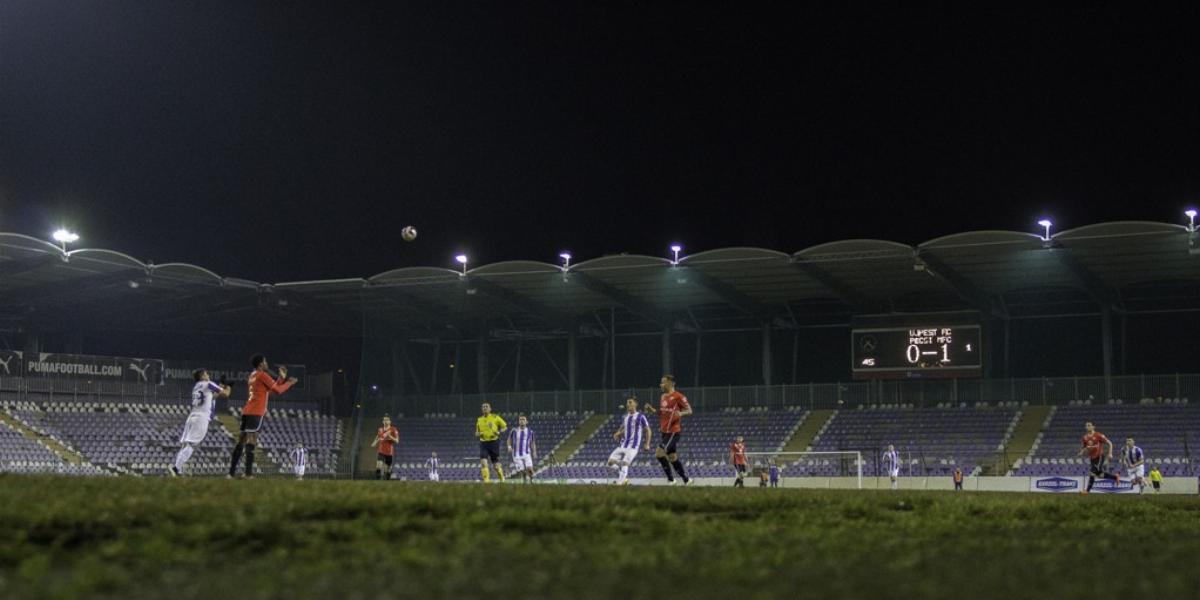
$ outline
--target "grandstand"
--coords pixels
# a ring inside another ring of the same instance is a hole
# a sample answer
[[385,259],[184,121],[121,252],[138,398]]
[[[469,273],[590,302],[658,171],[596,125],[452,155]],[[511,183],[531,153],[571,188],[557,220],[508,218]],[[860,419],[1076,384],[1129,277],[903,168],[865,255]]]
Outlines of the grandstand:
[[40,442],[27,438],[4,423],[0,422],[0,473],[29,474],[45,473],[67,475],[105,475],[110,473],[91,464],[76,465],[63,460]]
[[[289,452],[298,443],[303,444],[308,451],[307,457],[306,476],[336,476],[345,440],[343,425],[339,420],[329,415],[322,415],[311,409],[273,408],[264,422],[259,437],[259,447],[266,451],[271,461],[278,465],[278,473],[291,474],[294,466]],[[221,465],[221,474],[229,469],[229,452],[225,451]],[[231,447],[235,431],[228,431],[227,435],[230,442],[224,445]],[[233,415],[240,417],[240,408],[234,408]]]
[[[1028,477],[1080,474],[1080,464],[1070,457],[1083,420],[1093,420],[1117,442],[1132,434],[1170,477],[1190,476],[1198,423],[1187,397],[1200,398],[1200,375],[1170,373],[1131,375],[1127,363],[1157,366],[1165,356],[1141,362],[1130,336],[1152,336],[1155,344],[1187,349],[1186,338],[1155,318],[1200,313],[1200,270],[1195,268],[1196,229],[1170,223],[1124,222],[1090,225],[1049,235],[998,231],[960,233],[913,245],[877,240],[841,240],[787,253],[759,248],[724,248],[673,258],[616,254],[566,265],[514,260],[462,271],[409,266],[368,277],[269,284],[228,277],[191,264],[146,262],[109,249],[67,249],[22,234],[0,233],[0,401],[5,419],[6,469],[155,475],[167,468],[186,413],[187,371],[204,362],[51,354],[95,349],[182,356],[193,336],[206,336],[219,364],[241,364],[242,348],[259,349],[264,339],[295,354],[288,359],[330,365],[327,353],[347,339],[358,350],[357,389],[341,375],[346,392],[334,395],[332,371],[309,378],[325,382],[273,399],[260,442],[264,470],[290,472],[289,449],[300,441],[309,448],[309,473],[352,478],[373,469],[366,445],[381,414],[401,415],[398,473],[406,479],[425,479],[424,461],[433,450],[441,455],[443,480],[476,478],[477,466],[469,414],[484,400],[512,422],[518,413],[531,414],[543,442],[539,479],[604,480],[615,408],[627,392],[673,371],[697,413],[686,421],[681,456],[701,479],[729,478],[727,444],[740,433],[753,451],[862,451],[870,475],[884,446],[895,443],[905,460],[904,476],[940,478],[959,466],[970,475]],[[976,373],[897,372],[892,379],[850,368],[849,332],[863,328],[894,327],[922,317],[975,328],[985,352]],[[223,474],[240,401],[220,404],[221,417],[192,461],[193,474]],[[1041,323],[1073,322],[1071,356],[1057,371],[1090,373],[1079,377],[1010,376],[1062,357],[1039,351]],[[849,473],[843,460],[804,459],[784,465],[789,478],[830,478]],[[643,453],[631,473],[634,478],[659,478],[651,453]],[[234,376],[234,399],[246,392]],[[56,362],[84,371],[59,371]]]
[[[879,458],[888,445],[894,445],[902,457],[901,473],[905,476],[949,476],[957,466],[967,475],[979,475],[982,463],[1000,451],[1008,440],[1019,416],[1019,410],[1013,406],[991,407],[984,405],[969,408],[941,407],[923,409],[910,406],[885,405],[838,411],[817,436],[810,450],[823,452],[840,451],[861,451],[865,463],[863,471],[865,475],[881,475],[885,473]],[[847,465],[833,458],[803,459],[784,466],[783,472],[788,476],[848,476]]]
[[[731,475],[729,446],[737,435],[745,436],[748,452],[778,452],[804,420],[807,413],[801,410],[772,411],[761,409],[735,409],[706,413],[696,413],[684,420],[684,432],[679,445],[679,453],[691,478],[727,477]],[[554,476],[570,479],[611,479],[614,471],[606,466],[608,457],[616,445],[611,435],[619,423],[617,416],[605,422],[563,466],[556,470]],[[629,477],[636,479],[657,479],[663,476],[661,469],[654,456],[653,449],[658,441],[657,418],[652,418],[652,430],[651,451],[641,451],[630,468]]]
[[[400,432],[400,441],[396,446],[396,461],[393,466],[394,473],[403,479],[424,480],[429,478],[425,462],[436,451],[440,459],[439,477],[444,481],[476,481],[480,478],[479,445],[474,439],[475,417],[458,417],[451,415],[435,414],[420,418],[399,418],[392,421]],[[588,415],[535,413],[529,415],[531,429],[535,432],[539,453],[535,469],[547,464],[550,457]],[[517,415],[504,415],[511,428],[516,426]]]
[[1019,476],[1074,476],[1086,471],[1087,459],[1077,456],[1085,422],[1093,422],[1099,431],[1106,434],[1114,444],[1114,462],[1111,466],[1119,471],[1120,453],[1127,437],[1132,437],[1145,453],[1147,464],[1158,467],[1165,477],[1191,477],[1197,474],[1192,463],[1192,453],[1200,442],[1200,406],[1191,405],[1188,398],[1146,399],[1132,404],[1119,403],[1092,405],[1084,401],[1053,408],[1049,422],[1039,435],[1029,455],[1020,461],[1011,474]]

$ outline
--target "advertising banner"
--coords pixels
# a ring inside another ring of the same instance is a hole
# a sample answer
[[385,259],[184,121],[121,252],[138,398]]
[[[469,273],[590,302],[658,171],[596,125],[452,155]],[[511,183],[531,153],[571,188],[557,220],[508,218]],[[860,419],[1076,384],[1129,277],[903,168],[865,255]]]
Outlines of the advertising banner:
[[[211,379],[218,382],[225,381],[233,384],[246,382],[250,372],[249,366],[243,366],[226,363],[187,363],[179,361],[170,361],[166,364],[165,375],[165,380],[175,382],[189,382],[193,380],[192,372],[198,368],[203,368],[208,371]],[[284,364],[288,371],[288,376],[297,378],[298,382],[294,389],[303,389],[306,381],[306,369],[304,365]],[[271,364],[269,370],[273,375],[278,375],[278,365]]]
[[23,374],[30,377],[65,377],[96,380],[162,384],[164,368],[162,360],[153,359],[48,353],[39,353],[37,359],[24,361]]
[[[1086,489],[1087,477],[1030,477],[1030,491],[1058,493],[1071,492],[1078,493]],[[1114,485],[1113,480],[1097,479],[1091,493],[1136,493],[1137,491],[1128,480],[1122,479],[1119,485]]]

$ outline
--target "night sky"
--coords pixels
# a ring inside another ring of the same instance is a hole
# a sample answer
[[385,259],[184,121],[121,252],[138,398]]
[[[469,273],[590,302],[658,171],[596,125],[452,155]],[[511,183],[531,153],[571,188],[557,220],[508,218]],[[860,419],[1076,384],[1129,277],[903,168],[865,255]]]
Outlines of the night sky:
[[[1183,222],[1182,209],[1200,201],[1200,48],[1196,13],[1129,14],[1112,10],[959,12],[782,12],[740,3],[707,10],[673,4],[428,2],[366,7],[358,3],[144,2],[75,2],[8,0],[0,4],[0,229],[43,237],[60,224],[78,229],[84,246],[113,248],[147,260],[193,262],[226,275],[269,281],[365,276],[406,265],[451,265],[454,252],[465,249],[476,264],[513,259],[553,260],[566,247],[580,260],[620,251],[661,255],[677,239],[692,251],[739,244],[793,251],[837,238],[880,238],[912,243],[971,228],[1036,230],[1035,220],[1048,214],[1063,228],[1119,218]],[[422,231],[417,243],[404,244],[397,234],[408,223]]]

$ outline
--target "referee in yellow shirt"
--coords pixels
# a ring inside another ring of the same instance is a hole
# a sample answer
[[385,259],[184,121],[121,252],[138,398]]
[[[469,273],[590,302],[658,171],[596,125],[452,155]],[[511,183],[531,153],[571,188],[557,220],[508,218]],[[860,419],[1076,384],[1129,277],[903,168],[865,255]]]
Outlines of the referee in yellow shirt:
[[480,442],[480,459],[482,479],[485,483],[490,481],[489,462],[495,470],[499,480],[504,482],[505,476],[500,461],[500,445],[499,441],[501,434],[507,430],[507,424],[500,416],[493,414],[489,403],[482,403],[481,408],[482,415],[477,419],[475,433]]
[[1155,467],[1150,470],[1149,477],[1156,494],[1160,492],[1163,479],[1162,475],[1158,468]]

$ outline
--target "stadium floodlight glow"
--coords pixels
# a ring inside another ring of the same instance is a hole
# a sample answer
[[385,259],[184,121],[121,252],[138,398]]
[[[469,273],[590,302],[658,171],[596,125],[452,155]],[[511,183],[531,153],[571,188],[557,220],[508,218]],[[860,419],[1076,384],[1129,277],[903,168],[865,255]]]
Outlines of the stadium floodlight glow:
[[1036,223],[1045,229],[1045,233],[1043,237],[1043,241],[1049,241],[1051,236],[1050,235],[1050,230],[1052,226],[1052,222],[1048,219],[1041,219]]
[[55,241],[59,242],[65,254],[66,251],[66,245],[69,243],[73,243],[79,240],[79,235],[66,229],[61,228],[53,232],[52,237]]
[[1188,229],[1193,232],[1196,231],[1196,226],[1195,219],[1198,213],[1196,209],[1187,209],[1184,214],[1189,218],[1189,225]]
[[564,271],[569,268],[572,257],[571,253],[564,251],[559,254],[559,258],[563,259],[563,264],[562,268]]
[[671,244],[670,249],[673,254],[673,259],[672,264],[677,265],[679,261],[679,255],[683,248],[680,244]]
[[468,257],[464,254],[459,254],[455,256],[455,260],[462,265],[462,275],[465,276],[467,272]]

